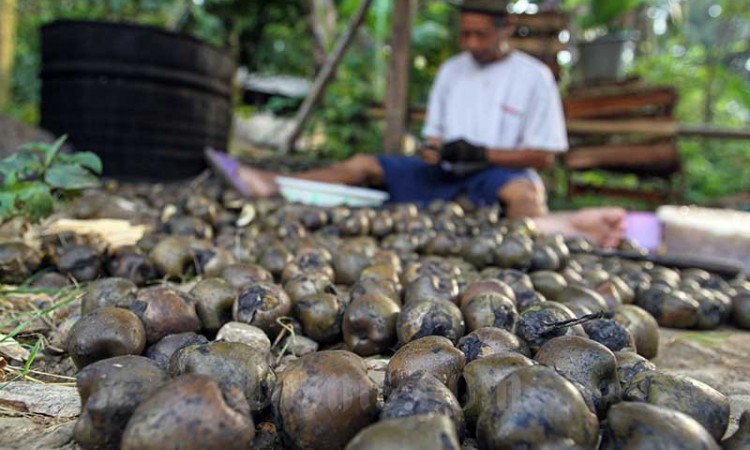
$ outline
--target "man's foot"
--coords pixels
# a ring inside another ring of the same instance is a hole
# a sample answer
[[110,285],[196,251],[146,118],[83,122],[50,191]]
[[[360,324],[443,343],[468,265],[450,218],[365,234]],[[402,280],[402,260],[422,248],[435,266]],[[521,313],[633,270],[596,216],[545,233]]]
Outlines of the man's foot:
[[225,153],[216,151],[212,149],[208,148],[203,152],[206,160],[216,174],[221,177],[224,181],[246,197],[269,197],[278,193],[278,187],[275,182],[276,174],[271,173],[258,170],[242,164],[234,158]]
[[277,176],[276,173],[265,171],[251,167],[247,165],[240,165],[238,169],[238,175],[240,179],[252,192],[254,197],[265,198],[274,196],[279,194],[279,187],[275,180]]
[[625,235],[625,220],[626,212],[623,208],[609,207],[605,208],[588,208],[572,212],[555,212],[534,219],[541,231],[550,234],[558,233],[567,237],[582,236],[590,239],[603,248],[610,248],[617,247]]

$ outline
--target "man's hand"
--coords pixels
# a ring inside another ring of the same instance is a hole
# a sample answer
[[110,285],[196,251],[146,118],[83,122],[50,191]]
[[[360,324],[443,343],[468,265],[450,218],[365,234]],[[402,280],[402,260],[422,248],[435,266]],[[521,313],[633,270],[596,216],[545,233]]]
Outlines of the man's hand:
[[443,145],[440,154],[441,160],[454,163],[457,162],[465,162],[478,163],[487,162],[487,153],[486,148],[474,145],[462,139],[460,140],[450,142]]
[[430,139],[422,145],[419,149],[419,155],[427,164],[431,165],[435,165],[439,164],[441,159],[440,152],[440,148],[439,141],[433,140],[435,139]]
[[442,169],[457,176],[465,176],[485,169],[490,165],[487,156],[486,148],[473,145],[462,139],[450,142],[442,146],[440,154],[440,164]]

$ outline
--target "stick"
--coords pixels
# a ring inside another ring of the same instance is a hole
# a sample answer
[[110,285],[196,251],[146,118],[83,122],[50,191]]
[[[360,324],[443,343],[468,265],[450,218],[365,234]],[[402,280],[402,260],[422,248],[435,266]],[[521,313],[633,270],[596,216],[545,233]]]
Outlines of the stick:
[[309,93],[297,113],[294,120],[294,125],[286,143],[280,150],[282,154],[286,154],[293,149],[297,140],[301,134],[305,123],[309,117],[313,109],[319,101],[327,86],[332,79],[341,60],[354,38],[370,7],[372,0],[362,0],[358,10],[351,19],[346,29],[337,41],[334,49],[317,76]]

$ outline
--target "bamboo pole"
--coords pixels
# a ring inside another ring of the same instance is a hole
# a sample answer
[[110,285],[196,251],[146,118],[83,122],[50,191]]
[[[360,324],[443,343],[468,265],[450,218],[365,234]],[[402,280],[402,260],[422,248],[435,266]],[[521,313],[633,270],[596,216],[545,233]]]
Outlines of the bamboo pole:
[[0,0],[0,110],[6,107],[10,100],[10,94],[12,71],[15,49],[17,21],[16,0]]

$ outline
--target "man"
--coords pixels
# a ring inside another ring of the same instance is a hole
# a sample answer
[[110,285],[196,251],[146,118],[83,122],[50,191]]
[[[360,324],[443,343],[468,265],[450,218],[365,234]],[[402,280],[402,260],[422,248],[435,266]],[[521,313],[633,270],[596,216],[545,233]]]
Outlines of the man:
[[[585,234],[604,245],[614,245],[622,236],[623,211],[616,209],[589,210],[578,213],[547,215],[546,196],[543,184],[536,170],[548,168],[554,163],[555,153],[567,151],[567,139],[561,102],[553,76],[547,67],[529,55],[509,49],[508,41],[515,29],[515,17],[507,14],[507,2],[502,0],[465,0],[460,7],[460,41],[463,52],[449,60],[441,66],[431,91],[423,133],[425,140],[418,157],[358,155],[332,166],[294,175],[299,178],[325,182],[386,187],[393,201],[425,203],[437,199],[450,200],[465,194],[477,204],[501,203],[508,218],[534,217],[543,231]],[[276,174],[240,165],[223,154],[208,152],[207,157],[212,166],[245,195],[265,197],[277,194]]]

